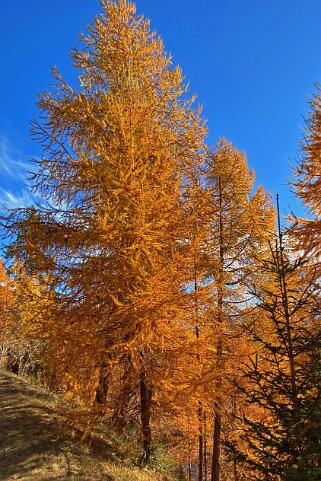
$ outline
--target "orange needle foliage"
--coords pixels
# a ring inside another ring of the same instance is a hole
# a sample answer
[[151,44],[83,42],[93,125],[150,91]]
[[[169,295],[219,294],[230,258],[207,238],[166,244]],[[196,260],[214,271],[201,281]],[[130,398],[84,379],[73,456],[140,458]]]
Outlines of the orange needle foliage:
[[256,259],[267,247],[268,240],[274,230],[275,220],[274,210],[266,193],[261,186],[253,195],[254,173],[248,169],[246,156],[233,148],[232,144],[223,139],[217,145],[215,151],[209,153],[206,171],[206,193],[207,209],[205,214],[206,244],[206,262],[205,266],[206,286],[211,303],[209,315],[209,334],[216,352],[212,369],[215,376],[212,383],[215,387],[214,396],[214,416],[212,470],[211,481],[220,481],[220,458],[222,423],[228,420],[223,418],[224,411],[228,417],[228,412],[236,402],[228,382],[235,376],[237,365],[236,359],[240,352],[233,352],[237,346],[233,340],[239,331],[248,300],[247,287],[250,280],[255,274]]
[[38,162],[38,170],[33,179],[33,188],[45,201],[34,212],[23,210],[13,213],[9,221],[12,230],[20,235],[20,254],[32,259],[36,273],[49,272],[55,299],[46,327],[52,338],[47,354],[47,364],[55,367],[58,377],[77,393],[102,404],[106,403],[108,391],[112,395],[109,405],[121,424],[125,413],[136,406],[139,397],[145,460],[150,456],[152,403],[160,403],[172,386],[166,382],[172,375],[173,366],[168,363],[172,351],[179,350],[187,335],[183,334],[184,293],[182,287],[186,281],[186,264],[188,244],[186,240],[189,218],[183,202],[182,191],[191,171],[202,161],[203,140],[206,130],[199,111],[192,110],[193,98],[188,100],[181,70],[171,67],[171,59],[164,53],[162,40],[150,30],[149,21],[137,15],[134,4],[122,0],[118,3],[106,2],[103,13],[88,30],[87,36],[82,36],[83,48],[72,52],[71,57],[78,72],[79,86],[74,90],[54,68],[55,93],[45,92],[38,102],[43,117],[33,123],[33,133],[43,146],[43,156]]
[[313,97],[310,101],[310,112],[306,124],[305,138],[302,144],[302,157],[298,164],[294,170],[296,176],[295,180],[292,184],[295,189],[298,196],[303,202],[309,213],[309,219],[294,218],[296,225],[296,237],[299,243],[298,247],[306,252],[311,251],[318,259],[320,255],[321,223],[321,205],[320,201],[321,179],[321,151],[320,147],[321,137],[321,105],[320,86],[317,85],[317,89]]
[[6,361],[7,352],[12,340],[12,333],[14,322],[13,307],[14,295],[13,286],[11,280],[7,274],[5,267],[2,261],[0,261],[0,364],[5,365]]

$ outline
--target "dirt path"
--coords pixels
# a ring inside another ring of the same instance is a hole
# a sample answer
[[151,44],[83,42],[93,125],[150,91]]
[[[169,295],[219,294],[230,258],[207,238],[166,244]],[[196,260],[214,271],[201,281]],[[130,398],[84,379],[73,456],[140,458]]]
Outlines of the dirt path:
[[91,448],[78,442],[71,435],[72,429],[63,416],[61,406],[67,406],[66,402],[61,399],[50,394],[26,380],[13,374],[0,370],[0,481],[136,481],[173,481],[174,477],[161,474],[151,469],[140,469],[134,466],[118,453],[116,446],[120,445],[107,429],[102,436],[93,438]]
[[0,371],[0,481],[18,480],[25,481],[60,481],[64,480],[73,481],[112,481],[111,477],[103,471],[102,466],[91,456],[86,455],[85,448],[76,445],[63,427],[63,418],[55,411],[55,404],[50,395],[37,387],[34,387],[19,377]]

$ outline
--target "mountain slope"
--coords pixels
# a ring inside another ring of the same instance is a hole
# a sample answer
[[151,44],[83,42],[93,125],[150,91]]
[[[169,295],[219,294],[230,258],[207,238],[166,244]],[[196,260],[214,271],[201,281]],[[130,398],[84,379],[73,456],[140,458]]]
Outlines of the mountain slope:
[[73,439],[72,430],[59,409],[60,400],[22,378],[0,370],[0,481],[18,480],[23,481],[158,481],[171,481],[166,475],[162,475],[150,470],[143,470],[115,462],[112,458],[111,442],[105,442],[111,452],[107,449],[99,452],[82,445]]

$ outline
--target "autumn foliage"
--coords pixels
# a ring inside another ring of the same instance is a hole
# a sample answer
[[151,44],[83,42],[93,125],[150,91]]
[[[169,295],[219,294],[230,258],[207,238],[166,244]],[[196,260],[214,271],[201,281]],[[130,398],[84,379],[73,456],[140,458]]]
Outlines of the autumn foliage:
[[[32,134],[42,147],[42,155],[35,163],[30,185],[41,201],[33,207],[11,210],[3,219],[10,276],[0,264],[0,336],[2,363],[9,367],[8,355],[16,360],[16,366],[77,401],[83,442],[101,420],[121,435],[130,431],[141,443],[140,464],[152,462],[158,445],[166,446],[181,466],[182,477],[199,481],[290,480],[317,479],[320,460],[315,451],[320,438],[319,414],[320,318],[319,270],[310,253],[319,252],[320,222],[319,166],[320,102],[318,94],[312,102],[312,112],[302,165],[298,166],[298,192],[316,216],[312,221],[298,220],[285,236],[269,195],[262,186],[255,187],[254,172],[248,167],[246,155],[222,138],[213,148],[205,144],[207,129],[179,67],[173,67],[160,38],[151,30],[149,21],[136,13],[136,7],[125,0],[107,1],[82,40],[82,47],[72,51],[71,58],[79,81],[68,84],[56,68],[52,69],[54,87],[39,97],[39,116],[32,122]],[[310,468],[309,478],[303,478],[303,465]]]

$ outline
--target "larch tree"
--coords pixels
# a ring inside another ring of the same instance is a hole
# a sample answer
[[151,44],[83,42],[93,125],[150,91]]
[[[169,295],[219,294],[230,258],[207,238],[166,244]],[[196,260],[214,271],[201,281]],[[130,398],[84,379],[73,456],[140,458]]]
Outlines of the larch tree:
[[[208,298],[203,284],[206,261],[205,244],[207,231],[204,227],[204,221],[206,217],[206,198],[204,194],[204,187],[202,177],[202,172],[199,168],[191,177],[186,193],[185,204],[190,213],[190,223],[188,233],[188,237],[190,245],[188,266],[189,270],[188,281],[186,288],[188,293],[188,320],[191,330],[192,336],[189,349],[189,359],[185,359],[185,364],[192,380],[189,387],[193,389],[189,397],[189,403],[187,412],[190,420],[194,418],[196,413],[197,421],[193,423],[193,428],[189,425],[189,434],[184,433],[190,445],[197,445],[197,462],[194,450],[190,450],[190,455],[198,466],[198,481],[203,481],[207,476],[207,460],[206,419],[206,411],[205,394],[208,387],[203,379],[204,369],[207,362],[206,349],[206,325],[204,321],[204,314],[208,306]],[[197,425],[197,436],[193,430]],[[197,437],[197,443],[195,443],[195,437]],[[195,413],[190,412],[194,409]]]
[[0,365],[5,365],[8,360],[8,354],[12,345],[14,322],[14,292],[13,283],[7,272],[3,261],[0,261]]
[[[14,255],[30,259],[37,275],[44,273],[50,277],[55,296],[49,323],[45,327],[53,333],[47,359],[57,362],[60,377],[82,391],[94,393],[95,401],[105,405],[110,388],[115,417],[123,415],[128,406],[135,406],[138,398],[145,461],[149,460],[151,453],[152,399],[161,401],[170,385],[171,369],[168,360],[173,349],[179,349],[184,325],[180,320],[183,314],[186,253],[189,244],[185,242],[189,220],[183,199],[183,192],[191,169],[201,162],[206,130],[199,111],[193,108],[194,98],[189,98],[180,67],[172,68],[170,59],[165,53],[161,39],[151,30],[149,21],[136,14],[135,6],[125,0],[117,2],[106,1],[101,14],[82,38],[83,48],[73,50],[71,56],[80,82],[77,88],[68,84],[54,68],[55,91],[42,94],[39,101],[41,116],[33,122],[33,133],[44,149],[32,182],[33,189],[43,200],[35,209],[21,209],[12,212],[7,220],[7,229],[19,239]],[[114,370],[121,382],[115,381]]]
[[229,392],[229,379],[233,373],[232,346],[233,341],[228,337],[237,335],[238,328],[247,299],[246,290],[246,282],[255,272],[255,257],[265,249],[270,235],[274,228],[275,220],[274,211],[266,192],[260,187],[253,194],[254,174],[248,169],[246,156],[234,148],[230,142],[220,139],[215,150],[209,152],[205,173],[207,210],[205,214],[205,227],[207,231],[205,244],[206,264],[204,282],[208,291],[210,309],[208,323],[212,326],[209,330],[209,342],[216,353],[212,361],[214,393],[213,447],[211,481],[220,481],[223,471],[220,467],[220,459],[222,428],[222,416],[227,404],[222,393]]
[[305,137],[302,143],[302,155],[294,170],[295,178],[292,185],[297,195],[308,210],[309,219],[305,219],[295,218],[296,228],[294,232],[299,242],[299,247],[305,251],[309,251],[316,257],[320,256],[321,234],[321,196],[320,192],[321,188],[321,97],[320,86],[316,84],[316,91],[310,102],[310,111],[306,121]]
[[46,328],[46,324],[51,325],[51,321],[50,316],[53,299],[49,281],[44,275],[39,278],[32,275],[31,271],[21,264],[13,264],[10,270],[12,284],[14,291],[14,298],[13,309],[14,319],[12,351],[14,352],[17,363],[17,369],[21,375],[28,374],[39,380],[39,375],[44,372],[45,364],[41,365],[42,353],[49,342],[50,344],[50,333]]

